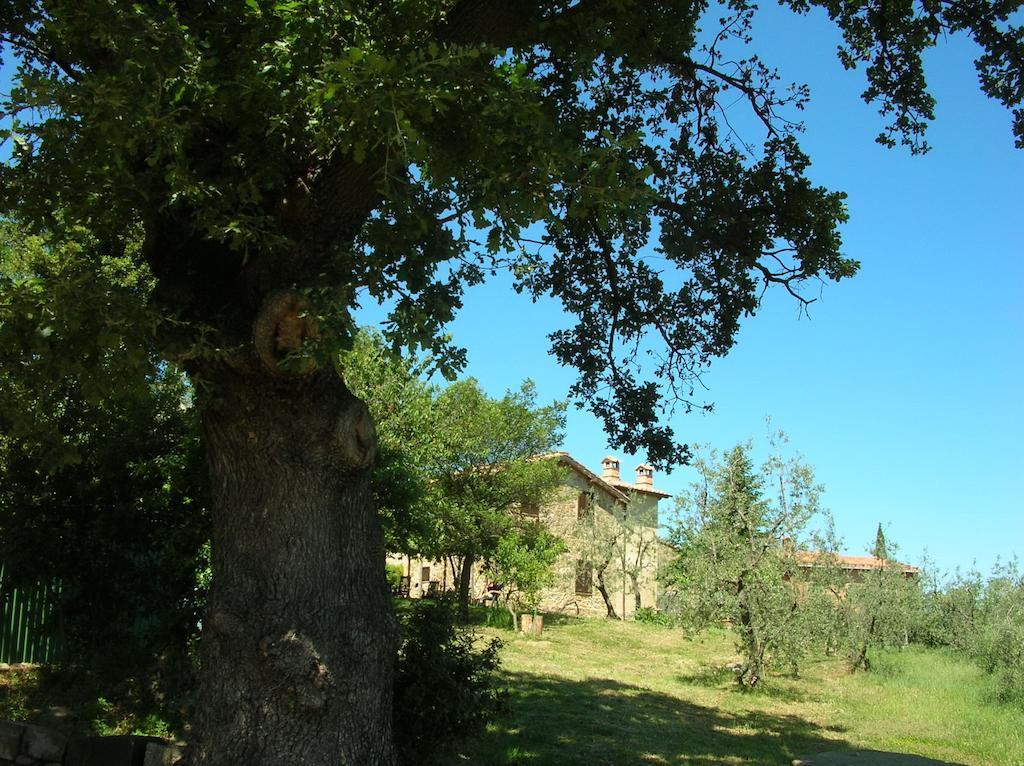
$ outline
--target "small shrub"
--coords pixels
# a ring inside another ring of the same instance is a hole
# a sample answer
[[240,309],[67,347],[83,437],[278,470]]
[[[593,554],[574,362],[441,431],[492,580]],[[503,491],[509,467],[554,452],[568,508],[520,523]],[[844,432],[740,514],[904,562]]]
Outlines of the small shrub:
[[386,575],[388,584],[393,593],[395,592],[398,588],[405,571],[401,564],[386,564]]
[[634,611],[634,620],[639,623],[650,624],[665,627],[675,627],[677,624],[677,619],[672,615],[655,609],[650,607],[643,607]]
[[421,763],[450,748],[460,740],[478,732],[504,708],[507,692],[499,688],[496,672],[499,666],[498,652],[502,643],[495,638],[479,649],[476,644],[476,633],[456,626],[455,611],[449,603],[424,603],[402,615],[402,637],[396,670],[393,710],[395,736],[401,763]]
[[500,608],[496,607],[490,607],[485,610],[484,623],[486,626],[504,630],[515,631],[516,627],[513,623],[513,618],[508,610]]

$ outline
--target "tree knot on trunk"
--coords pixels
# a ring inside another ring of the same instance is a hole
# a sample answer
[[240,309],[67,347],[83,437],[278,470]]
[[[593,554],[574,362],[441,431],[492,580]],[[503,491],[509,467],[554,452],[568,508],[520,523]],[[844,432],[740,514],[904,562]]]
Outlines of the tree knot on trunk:
[[316,361],[310,357],[296,359],[290,356],[301,350],[304,340],[318,337],[318,325],[312,313],[312,305],[306,296],[293,290],[282,290],[270,294],[265,300],[255,320],[253,328],[253,341],[256,353],[263,367],[271,374],[278,377],[290,377],[305,376],[313,372],[317,366]]
[[344,467],[353,470],[361,470],[370,467],[375,460],[377,448],[377,438],[373,419],[367,407],[362,401],[354,399],[339,415],[334,428],[333,451]]
[[299,707],[311,710],[320,709],[326,702],[328,689],[332,682],[332,677],[329,669],[318,653],[312,640],[299,634],[295,630],[290,630],[278,638],[264,637],[259,643],[259,654],[266,659],[281,682],[282,686]]

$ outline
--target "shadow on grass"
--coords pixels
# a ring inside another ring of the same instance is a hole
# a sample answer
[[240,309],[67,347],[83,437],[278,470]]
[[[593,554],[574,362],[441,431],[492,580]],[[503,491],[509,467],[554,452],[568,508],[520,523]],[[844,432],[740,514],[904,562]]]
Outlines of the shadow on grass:
[[849,751],[849,744],[811,722],[797,716],[755,712],[734,713],[705,707],[660,693],[606,679],[593,679],[580,682],[519,672],[508,677],[512,693],[512,712],[450,763],[615,766],[631,764],[691,764],[695,766],[719,766],[723,764],[789,764],[799,754],[826,751]]
[[690,685],[708,688],[716,688],[730,686],[737,686],[735,672],[725,666],[703,665],[692,673],[679,675],[678,680],[683,683]]
[[742,688],[737,682],[736,671],[726,666],[703,665],[692,673],[679,675],[678,680],[682,683],[693,686],[718,689],[738,694],[749,694],[753,696],[759,696],[781,702],[798,703],[818,700],[818,696],[796,687],[793,683],[799,681],[798,677],[777,675],[764,679],[753,689]]
[[808,762],[814,766],[962,766],[899,753],[874,754],[876,759],[865,758],[835,732],[798,716],[755,711],[731,712],[700,705],[646,689],[606,679],[591,679],[579,682],[528,673],[514,673],[506,676],[512,691],[511,713],[491,726],[485,735],[442,764],[565,766],[629,766],[633,764],[688,764],[692,766],[788,765],[796,758],[826,752],[831,760],[819,762],[817,755]]

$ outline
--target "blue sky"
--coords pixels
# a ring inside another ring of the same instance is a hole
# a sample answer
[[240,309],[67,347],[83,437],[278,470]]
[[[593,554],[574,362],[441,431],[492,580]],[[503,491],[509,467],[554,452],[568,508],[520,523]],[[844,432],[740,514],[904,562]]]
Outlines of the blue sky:
[[[845,253],[863,262],[857,278],[826,286],[806,319],[784,292],[769,293],[760,314],[743,325],[736,348],[705,374],[706,399],[715,403],[714,414],[678,415],[672,423],[684,441],[725,447],[765,433],[765,416],[789,434],[791,443],[814,466],[848,553],[866,553],[880,521],[904,560],[918,562],[925,549],[941,571],[978,566],[984,573],[996,560],[1024,552],[1024,452],[1020,443],[1024,432],[1024,270],[1020,182],[1024,177],[1024,153],[1013,148],[1009,113],[977,91],[970,41],[952,39],[929,59],[929,81],[940,104],[929,137],[933,152],[920,158],[873,143],[882,123],[874,110],[859,99],[864,75],[843,70],[834,55],[838,39],[823,17],[797,17],[774,8],[759,26],[764,59],[779,67],[785,80],[807,81],[813,90],[802,143],[814,162],[811,174],[818,183],[847,192],[851,221],[843,229]],[[532,304],[499,279],[472,290],[451,332],[470,351],[467,371],[495,395],[530,376],[545,399],[562,398],[574,377],[549,356],[545,335],[566,322],[554,303]],[[564,448],[594,469],[610,450],[595,418],[577,411],[571,413]],[[656,475],[656,485],[675,494],[694,480],[692,468]],[[627,472],[641,461],[619,453]]]

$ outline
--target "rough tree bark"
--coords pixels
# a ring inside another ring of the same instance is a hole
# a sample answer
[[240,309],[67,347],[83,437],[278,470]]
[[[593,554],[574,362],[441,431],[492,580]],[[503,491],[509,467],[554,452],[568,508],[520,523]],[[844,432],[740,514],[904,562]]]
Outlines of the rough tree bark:
[[[377,449],[373,424],[365,405],[351,394],[333,369],[282,376],[255,364],[221,364],[196,371],[212,494],[214,574],[202,639],[202,668],[196,714],[197,739],[190,744],[190,766],[391,766],[394,762],[391,725],[392,670],[397,633],[386,586],[382,535],[372,502],[369,472]],[[295,346],[288,321],[276,328],[278,346]]]

